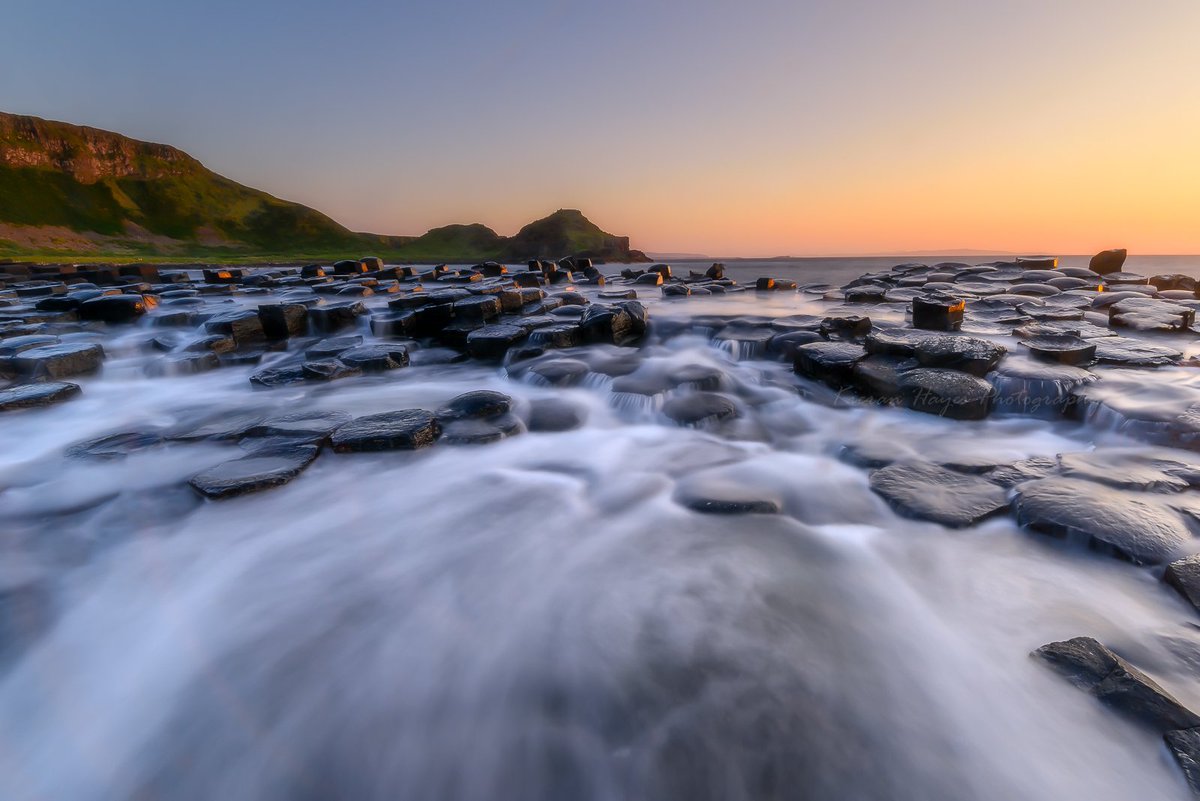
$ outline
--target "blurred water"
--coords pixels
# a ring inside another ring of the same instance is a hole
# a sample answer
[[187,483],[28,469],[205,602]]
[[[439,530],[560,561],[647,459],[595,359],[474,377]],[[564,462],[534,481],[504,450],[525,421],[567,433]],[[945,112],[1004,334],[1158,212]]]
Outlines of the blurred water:
[[[883,407],[831,408],[799,395],[787,365],[747,358],[695,334],[649,345],[638,353],[643,369],[656,375],[699,364],[717,369],[743,417],[720,431],[672,426],[652,402],[624,402],[600,376],[563,390],[477,364],[412,367],[376,377],[253,393],[245,366],[190,377],[146,378],[145,328],[105,340],[111,359],[75,402],[0,419],[0,542],[5,586],[38,586],[53,598],[54,619],[0,669],[0,793],[5,799],[289,799],[598,799],[873,801],[1183,801],[1188,795],[1157,737],[1126,722],[1030,660],[1029,651],[1051,640],[1090,634],[1129,654],[1188,703],[1200,704],[1200,685],[1182,653],[1200,654],[1193,613],[1150,572],[1022,531],[1007,516],[958,532],[900,517],[868,489],[867,472],[837,458],[844,445],[885,443],[929,457],[1002,464],[1033,456],[1133,444],[1114,430],[1013,417],[967,424]],[[525,434],[493,445],[322,457],[284,488],[205,504],[178,488],[189,475],[237,454],[233,444],[173,444],[103,463],[64,459],[67,445],[114,430],[171,426],[203,411],[329,409],[359,414],[440,404],[461,391],[495,388],[523,403],[554,395],[587,410],[587,424],[572,432]],[[697,479],[742,484],[780,501],[781,515],[702,515],[675,502],[681,487]],[[656,320],[706,313],[790,314],[817,309],[800,295],[744,296],[653,306]],[[849,277],[813,269],[809,280],[839,282]]]

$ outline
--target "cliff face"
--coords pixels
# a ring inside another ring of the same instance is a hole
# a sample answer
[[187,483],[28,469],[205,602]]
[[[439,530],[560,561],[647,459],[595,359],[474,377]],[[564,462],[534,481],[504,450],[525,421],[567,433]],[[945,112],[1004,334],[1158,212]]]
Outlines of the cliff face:
[[103,178],[134,178],[149,180],[203,171],[201,163],[174,147],[134,140],[118,134],[93,128],[4,113],[0,113],[0,165],[16,168],[48,169],[64,173],[85,184],[91,184]]
[[36,252],[63,252],[83,255],[140,253],[250,256],[257,253],[279,256],[374,253],[398,261],[458,261],[555,259],[570,255],[625,262],[642,255],[629,249],[629,239],[605,233],[576,210],[562,210],[526,226],[515,237],[503,237],[481,224],[443,226],[416,238],[354,233],[318,211],[242,185],[206,169],[198,160],[171,146],[139,141],[108,131],[0,112],[0,255]]

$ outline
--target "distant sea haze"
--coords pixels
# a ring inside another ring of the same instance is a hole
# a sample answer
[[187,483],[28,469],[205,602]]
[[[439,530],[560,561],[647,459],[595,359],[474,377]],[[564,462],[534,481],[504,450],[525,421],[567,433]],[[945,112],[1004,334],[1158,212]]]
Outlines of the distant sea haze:
[[[956,261],[974,264],[1014,259],[1013,254],[972,254],[968,253],[855,257],[831,257],[756,259],[724,259],[728,276],[744,284],[759,276],[788,277],[802,282],[842,284],[866,273],[889,270],[894,265],[907,262],[935,263]],[[1125,263],[1123,270],[1148,276],[1177,273],[1200,278],[1200,255],[1157,255],[1141,256],[1130,254]],[[676,274],[686,275],[688,270],[702,271],[720,258],[679,259],[671,260],[655,255],[651,257],[670,262]],[[1090,255],[1058,256],[1060,267],[1088,267]]]

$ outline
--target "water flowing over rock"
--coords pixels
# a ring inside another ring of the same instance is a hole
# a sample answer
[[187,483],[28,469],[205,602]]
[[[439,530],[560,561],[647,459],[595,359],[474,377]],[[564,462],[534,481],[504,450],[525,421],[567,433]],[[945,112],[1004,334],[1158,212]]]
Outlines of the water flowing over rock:
[[1192,542],[1193,537],[1183,517],[1169,501],[1147,495],[1105,488],[1091,482],[1066,478],[1047,478],[1019,485],[1016,489],[1014,508],[1019,522],[1037,531],[1058,537],[1081,537],[1095,548],[1138,564],[1163,564]]
[[984,479],[955,472],[932,464],[916,462],[901,462],[886,467],[871,473],[870,487],[903,514],[957,528],[971,525],[1009,508],[1004,489]]

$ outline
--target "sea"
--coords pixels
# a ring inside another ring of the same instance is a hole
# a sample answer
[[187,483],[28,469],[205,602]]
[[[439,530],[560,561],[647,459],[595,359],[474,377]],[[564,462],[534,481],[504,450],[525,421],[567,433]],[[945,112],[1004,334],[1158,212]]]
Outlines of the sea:
[[[385,801],[1186,801],[1190,792],[1158,733],[1120,716],[1030,656],[1040,645],[1078,636],[1096,637],[1151,675],[1183,703],[1200,710],[1200,616],[1161,580],[1163,566],[1139,566],[1076,541],[1037,534],[1006,512],[958,529],[903,513],[871,489],[872,469],[854,454],[886,452],[979,474],[1026,460],[1076,455],[1115,475],[1129,453],[1160,453],[1194,466],[1197,454],[1145,439],[1120,402],[1072,418],[999,414],[969,422],[835,396],[760,347],[720,339],[708,318],[721,314],[751,326],[845,307],[805,292],[740,293],[672,300],[639,286],[651,328],[639,346],[592,345],[549,354],[558,371],[466,360],[444,347],[413,342],[407,368],[256,390],[249,377],[316,344],[315,333],[209,371],[177,375],[159,368],[172,349],[204,335],[203,313],[253,307],[271,298],[252,291],[201,295],[192,324],[157,325],[163,305],[136,324],[64,332],[65,341],[100,342],[107,354],[100,373],[73,378],[83,393],[60,405],[0,414],[0,796],[9,801]],[[363,453],[324,452],[284,485],[219,501],[200,498],[188,478],[259,447],[240,436],[250,422],[305,411],[361,416],[404,409],[439,410],[462,392],[503,392],[520,420],[539,402],[566,404],[576,422],[562,430],[516,430],[494,442]],[[726,274],[744,286],[762,275],[833,286],[901,262],[990,262],[1011,256],[726,261]],[[1195,366],[1116,371],[1140,388],[1139,410],[1200,394]],[[700,389],[727,398],[733,417],[682,425],[665,413],[673,399]],[[1200,256],[1130,256],[1126,271],[1200,275]],[[767,511],[709,514],[691,502],[706,493],[762,500]],[[1199,349],[1191,333],[1151,336],[1193,357]],[[118,433],[131,436],[90,459],[78,446]],[[379,342],[366,315],[338,335]],[[1121,503],[1119,482],[1095,482],[1096,502]],[[360,298],[372,314],[385,315],[390,294]],[[860,311],[902,325],[903,307]],[[676,276],[708,268],[708,261],[672,263]],[[978,335],[1019,350],[1014,337],[989,329]],[[1086,266],[1086,257],[1063,257],[1062,266]],[[598,304],[598,287],[577,287]]]

